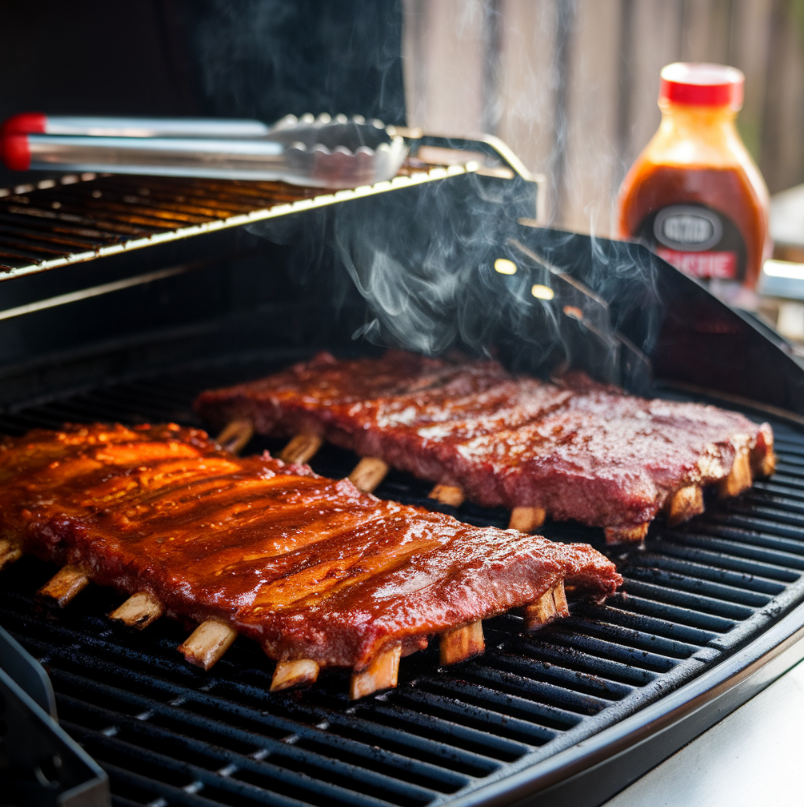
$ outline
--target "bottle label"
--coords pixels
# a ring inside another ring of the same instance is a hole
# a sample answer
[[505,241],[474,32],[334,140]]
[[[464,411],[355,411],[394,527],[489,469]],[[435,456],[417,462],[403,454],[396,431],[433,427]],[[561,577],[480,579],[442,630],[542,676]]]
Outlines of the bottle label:
[[745,276],[746,260],[746,249],[743,239],[734,223],[721,213],[702,205],[673,205],[661,209],[651,214],[643,221],[638,233],[659,256],[683,272],[699,278],[741,282]]

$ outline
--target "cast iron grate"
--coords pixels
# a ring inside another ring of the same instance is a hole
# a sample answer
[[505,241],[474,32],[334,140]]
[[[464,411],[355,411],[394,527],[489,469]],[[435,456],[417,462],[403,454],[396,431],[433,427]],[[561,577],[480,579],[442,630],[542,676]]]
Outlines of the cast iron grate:
[[[182,625],[165,619],[139,634],[110,624],[104,617],[121,599],[109,590],[91,587],[63,613],[48,617],[34,613],[31,595],[55,571],[48,565],[26,557],[4,576],[0,598],[0,622],[46,665],[56,690],[60,722],[109,772],[116,806],[213,805],[441,805],[521,768],[532,766],[635,711],[718,661],[804,598],[804,428],[773,420],[780,460],[778,474],[734,501],[710,506],[706,514],[675,530],[655,524],[644,552],[620,553],[616,559],[626,575],[625,593],[600,608],[576,603],[572,616],[533,635],[521,634],[521,619],[509,614],[486,623],[487,655],[453,668],[439,669],[436,649],[403,660],[399,689],[352,703],[346,697],[346,675],[328,673],[311,691],[270,695],[271,664],[254,643],[240,639],[209,674],[185,663],[174,649],[187,634]],[[269,361],[204,368],[95,389],[7,412],[0,416],[0,431],[18,434],[35,427],[59,428],[65,421],[174,421],[197,424],[190,405],[197,391],[276,369]],[[428,484],[393,471],[377,492],[380,496],[431,506]],[[311,463],[319,473],[346,476],[357,459],[349,452],[327,446]],[[549,524],[544,533],[560,541],[588,541],[602,549],[602,532],[572,524]],[[472,523],[505,526],[506,513],[465,504],[455,514]],[[248,450],[278,449],[271,440],[255,440]]]
[[[84,256],[146,239],[169,235],[186,228],[210,228],[242,216],[246,220],[254,214],[314,199],[331,198],[331,192],[273,181],[235,180],[117,175],[85,173],[80,175],[69,175],[8,189],[0,188],[0,271],[10,272],[65,264]],[[399,171],[399,176],[423,175],[432,169],[443,171],[443,166],[410,157]]]

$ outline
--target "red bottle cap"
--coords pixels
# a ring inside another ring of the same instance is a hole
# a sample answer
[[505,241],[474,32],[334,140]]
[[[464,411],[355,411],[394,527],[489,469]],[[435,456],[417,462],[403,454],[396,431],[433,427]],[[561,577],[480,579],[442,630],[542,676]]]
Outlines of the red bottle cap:
[[708,63],[683,63],[679,62],[665,66],[662,70],[659,100],[666,100],[672,103],[706,106],[729,106],[736,111],[742,107],[745,76],[741,71],[732,67]]

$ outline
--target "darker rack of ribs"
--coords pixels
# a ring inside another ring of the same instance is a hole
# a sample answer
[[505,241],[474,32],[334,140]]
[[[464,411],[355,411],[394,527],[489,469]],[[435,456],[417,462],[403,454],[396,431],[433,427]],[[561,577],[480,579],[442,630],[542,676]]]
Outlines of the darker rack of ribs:
[[734,496],[751,486],[754,477],[770,475],[774,471],[773,435],[769,424],[757,425],[742,415],[711,406],[638,398],[574,372],[554,383],[510,375],[495,361],[444,361],[391,350],[384,357],[338,361],[326,352],[262,380],[204,393],[196,400],[196,411],[209,424],[239,423],[266,435],[295,436],[281,457],[309,459],[324,438],[366,457],[350,477],[365,490],[378,483],[390,465],[437,483],[431,496],[457,506],[465,496],[482,505],[511,508],[510,526],[530,533],[548,516],[604,528],[608,544],[643,540],[652,520],[663,510],[672,526],[704,510],[703,487],[716,484],[721,497]]
[[424,648],[432,636],[439,636],[441,664],[456,663],[484,651],[482,620],[521,607],[529,629],[567,614],[567,590],[602,601],[623,582],[610,561],[588,545],[564,545],[509,530],[470,527],[446,515],[385,501],[358,490],[350,481],[320,478],[306,466],[288,464],[265,455],[240,458],[211,441],[204,432],[171,425],[135,427],[93,425],[65,427],[63,431],[38,430],[0,443],[0,568],[27,552],[63,567],[39,592],[40,597],[64,606],[91,581],[131,595],[110,617],[143,628],[163,614],[201,623],[180,648],[187,659],[209,669],[240,633],[257,641],[277,664],[271,689],[278,690],[315,681],[321,667],[350,667],[353,699],[396,684],[400,657]]

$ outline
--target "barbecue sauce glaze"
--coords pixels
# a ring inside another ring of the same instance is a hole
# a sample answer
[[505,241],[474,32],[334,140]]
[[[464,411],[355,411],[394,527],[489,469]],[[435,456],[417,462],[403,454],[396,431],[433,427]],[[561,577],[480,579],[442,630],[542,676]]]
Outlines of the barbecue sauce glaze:
[[204,392],[196,402],[196,410],[206,422],[220,426],[234,419],[249,419],[259,432],[273,434],[316,433],[363,456],[372,456],[436,483],[459,485],[470,499],[484,506],[543,508],[553,519],[581,521],[591,526],[618,529],[635,528],[654,519],[673,493],[684,486],[713,484],[728,476],[738,451],[749,450],[756,465],[773,449],[770,426],[758,426],[740,414],[698,404],[643,399],[595,382],[580,373],[566,374],[558,384],[510,374],[495,361],[429,359],[391,350],[384,357],[338,360],[325,353],[268,377],[231,388]]
[[54,432],[41,430],[0,442],[0,533],[46,561],[79,565],[93,581],[128,593],[151,592],[172,615],[191,620],[221,619],[259,643],[276,660],[312,659],[322,664],[362,669],[387,646],[400,643],[405,654],[425,647],[430,636],[531,603],[562,580],[597,599],[606,598],[622,582],[612,563],[588,545],[567,546],[513,531],[468,526],[448,516],[375,498],[356,489],[350,481],[321,478],[304,466],[289,466],[266,455],[240,458],[219,449],[203,432],[173,426],[128,428],[95,425]]

